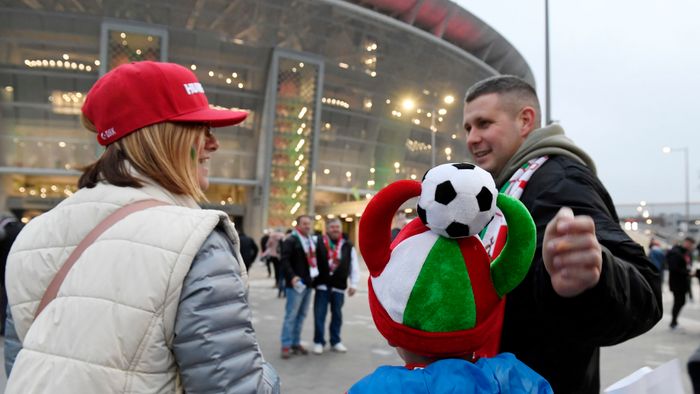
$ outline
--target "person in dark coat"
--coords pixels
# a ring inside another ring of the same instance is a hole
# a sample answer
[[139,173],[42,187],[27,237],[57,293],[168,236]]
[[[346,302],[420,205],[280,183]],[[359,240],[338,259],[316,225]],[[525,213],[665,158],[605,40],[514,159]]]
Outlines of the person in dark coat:
[[674,297],[674,301],[672,309],[672,319],[670,325],[670,329],[675,329],[678,325],[677,318],[686,301],[686,297],[690,291],[690,277],[692,258],[692,252],[695,242],[693,238],[688,237],[683,240],[681,244],[673,247],[667,254],[666,259],[669,271],[669,287]]
[[4,335],[5,331],[5,326],[7,303],[7,297],[5,283],[5,269],[9,252],[11,247],[24,225],[12,215],[8,213],[0,216],[0,287],[2,290],[0,296],[0,336]]
[[[594,163],[588,155],[565,136],[563,129],[557,123],[541,128],[539,103],[534,88],[518,77],[504,75],[490,78],[473,85],[467,93],[464,106],[464,126],[467,133],[467,146],[476,164],[493,174],[500,192],[520,199],[533,216],[538,236],[535,256],[527,276],[507,298],[500,351],[510,352],[549,381],[555,393],[596,393],[600,391],[599,348],[620,343],[648,331],[663,316],[659,273],[646,256],[642,247],[630,239],[620,227],[612,200],[596,175]],[[483,234],[483,242],[493,257],[500,252],[507,236],[507,223],[497,215]]]
[[253,239],[245,234],[241,231],[239,234],[240,244],[240,252],[247,270],[249,270],[256,258],[258,253],[258,247]]
[[342,307],[344,303],[345,291],[351,297],[355,294],[360,275],[357,253],[352,242],[345,237],[342,232],[342,225],[340,219],[334,218],[326,222],[326,234],[321,236],[322,243],[325,250],[326,259],[319,260],[319,268],[320,274],[316,284],[316,288],[314,300],[314,341],[313,354],[322,354],[325,343],[325,327],[326,317],[330,306],[331,318],[329,329],[331,350],[342,353],[347,352],[347,347],[341,342],[342,312]]
[[282,243],[280,263],[286,286],[285,291],[286,298],[285,313],[281,335],[281,357],[286,360],[293,354],[305,355],[309,353],[300,343],[301,332],[308,309],[312,290],[319,275],[318,261],[326,259],[324,247],[319,243],[319,239],[313,236],[313,219],[307,215],[301,215],[296,220],[296,226]]
[[262,237],[260,241],[260,243],[261,261],[265,263],[268,275],[268,277],[271,277],[271,269],[270,267],[271,263],[266,254],[267,244],[268,241],[270,237],[269,232],[266,231]]

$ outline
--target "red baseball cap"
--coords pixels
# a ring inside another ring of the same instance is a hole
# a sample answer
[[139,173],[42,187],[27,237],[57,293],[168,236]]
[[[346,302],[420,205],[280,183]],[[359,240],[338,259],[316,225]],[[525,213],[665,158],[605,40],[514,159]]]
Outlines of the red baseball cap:
[[211,108],[201,84],[190,70],[178,64],[146,61],[120,65],[102,76],[89,91],[82,109],[83,114],[96,126],[98,143],[106,146],[130,133],[146,126],[167,121],[176,122],[207,123],[212,127],[220,127],[238,124],[247,117],[248,112]]

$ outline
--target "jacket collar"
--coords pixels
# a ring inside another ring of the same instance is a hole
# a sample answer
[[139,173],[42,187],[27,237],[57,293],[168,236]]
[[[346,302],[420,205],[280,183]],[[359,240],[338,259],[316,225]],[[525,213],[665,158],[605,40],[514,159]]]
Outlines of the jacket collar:
[[591,157],[566,136],[562,127],[556,123],[551,125],[538,129],[532,131],[525,140],[513,156],[509,159],[504,168],[495,178],[497,188],[499,188],[509,180],[513,173],[528,161],[534,158],[546,155],[561,155],[569,157],[580,162],[588,167],[595,175],[596,171],[595,165]]

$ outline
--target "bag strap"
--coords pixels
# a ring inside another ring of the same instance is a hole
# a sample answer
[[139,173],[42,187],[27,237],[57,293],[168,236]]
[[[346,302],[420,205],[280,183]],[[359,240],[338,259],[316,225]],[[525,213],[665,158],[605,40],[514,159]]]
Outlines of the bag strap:
[[61,286],[69,272],[83,252],[101,235],[108,229],[116,223],[131,214],[142,210],[157,206],[171,205],[165,202],[153,199],[148,199],[135,202],[125,205],[108,216],[91,231],[86,236],[76,247],[51,281],[45,292],[35,313],[35,319],[51,301],[55,299]]

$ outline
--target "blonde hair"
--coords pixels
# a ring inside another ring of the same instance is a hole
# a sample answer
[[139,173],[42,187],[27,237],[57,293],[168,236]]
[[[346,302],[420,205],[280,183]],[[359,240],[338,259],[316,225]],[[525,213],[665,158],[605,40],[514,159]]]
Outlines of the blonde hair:
[[[129,173],[124,163],[128,161],[138,172],[148,177],[167,190],[177,195],[187,195],[198,201],[207,201],[199,183],[197,173],[197,148],[203,144],[208,125],[164,122],[145,127],[130,133],[106,147],[106,151],[96,162],[86,167],[78,183],[78,187],[93,187],[102,180],[118,186],[142,187],[142,182]],[[85,116],[81,116],[82,123],[88,130],[95,131],[95,127]]]

